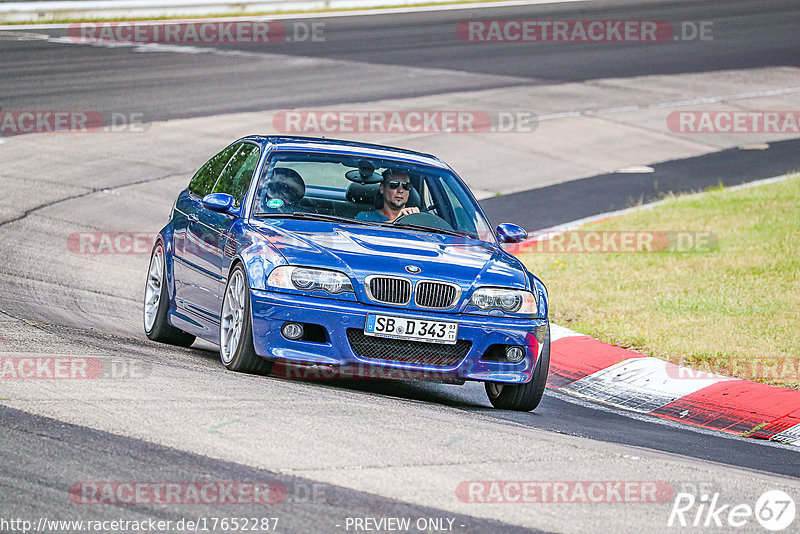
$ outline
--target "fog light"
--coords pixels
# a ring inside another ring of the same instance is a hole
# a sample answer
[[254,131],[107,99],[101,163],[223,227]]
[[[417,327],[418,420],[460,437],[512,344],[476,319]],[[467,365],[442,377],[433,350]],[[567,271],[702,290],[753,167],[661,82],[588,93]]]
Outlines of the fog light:
[[301,338],[304,333],[304,329],[302,325],[298,323],[288,322],[283,325],[281,330],[284,337],[291,340],[296,340]]
[[507,361],[514,363],[518,363],[522,361],[525,356],[525,352],[523,348],[519,346],[511,346],[506,349],[506,353],[505,353]]

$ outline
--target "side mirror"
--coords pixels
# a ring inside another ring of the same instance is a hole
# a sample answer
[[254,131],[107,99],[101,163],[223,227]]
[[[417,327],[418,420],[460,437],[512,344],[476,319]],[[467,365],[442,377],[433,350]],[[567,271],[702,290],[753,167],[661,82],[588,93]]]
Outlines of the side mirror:
[[204,197],[201,202],[201,205],[205,208],[212,211],[222,213],[229,213],[233,207],[235,202],[234,198],[230,194],[224,193],[213,193]]
[[523,241],[528,238],[528,234],[526,230],[516,224],[508,223],[502,223],[496,227],[496,235],[501,243],[518,243]]

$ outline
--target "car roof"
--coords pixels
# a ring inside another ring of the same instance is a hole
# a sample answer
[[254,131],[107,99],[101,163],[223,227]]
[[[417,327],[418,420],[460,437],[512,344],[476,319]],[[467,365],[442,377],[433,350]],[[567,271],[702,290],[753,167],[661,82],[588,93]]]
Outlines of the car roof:
[[389,146],[335,139],[294,136],[272,136],[254,135],[243,138],[239,141],[248,140],[253,141],[275,150],[331,152],[338,152],[369,157],[396,159],[442,168],[450,168],[434,155]]

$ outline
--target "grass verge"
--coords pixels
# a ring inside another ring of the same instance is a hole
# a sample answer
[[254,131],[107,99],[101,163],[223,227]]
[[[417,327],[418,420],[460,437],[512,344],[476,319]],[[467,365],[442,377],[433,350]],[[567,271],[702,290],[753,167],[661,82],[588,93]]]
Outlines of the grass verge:
[[[800,388],[800,202],[800,175],[783,181],[734,191],[718,188],[697,194],[668,198],[663,204],[583,227],[575,247],[540,246],[535,252],[520,253],[520,259],[547,284],[551,298],[551,317],[553,322],[616,345],[697,369],[796,389]],[[599,241],[589,240],[590,230],[608,236],[634,230],[632,243],[644,234],[643,248],[658,249],[668,237],[672,246],[660,251],[625,253],[594,253],[566,252],[593,249]],[[699,250],[685,251],[691,236],[701,240]],[[676,238],[684,242],[675,248]]]

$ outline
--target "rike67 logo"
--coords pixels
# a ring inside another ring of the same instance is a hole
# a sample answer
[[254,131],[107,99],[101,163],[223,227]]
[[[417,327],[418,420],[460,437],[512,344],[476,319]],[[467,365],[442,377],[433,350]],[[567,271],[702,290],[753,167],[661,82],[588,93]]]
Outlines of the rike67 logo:
[[766,530],[775,532],[784,530],[793,524],[796,513],[795,502],[789,494],[781,490],[769,490],[761,495],[754,504],[729,502],[725,501],[719,492],[712,493],[703,489],[699,490],[692,484],[684,484],[682,489],[687,490],[691,487],[694,491],[682,491],[677,493],[667,522],[668,527],[697,527],[735,529],[752,525],[754,519]]

